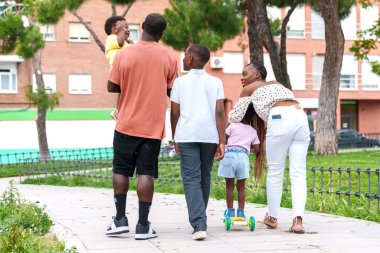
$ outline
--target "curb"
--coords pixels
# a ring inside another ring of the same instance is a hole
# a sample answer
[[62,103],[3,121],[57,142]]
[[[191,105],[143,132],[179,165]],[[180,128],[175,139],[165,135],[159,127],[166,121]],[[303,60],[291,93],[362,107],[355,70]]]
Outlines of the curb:
[[65,249],[68,250],[72,248],[73,247],[75,247],[78,253],[86,253],[88,252],[86,247],[79,237],[68,228],[59,223],[55,221],[54,220],[54,225],[50,228],[50,232],[57,236],[58,240],[64,242],[65,244]]

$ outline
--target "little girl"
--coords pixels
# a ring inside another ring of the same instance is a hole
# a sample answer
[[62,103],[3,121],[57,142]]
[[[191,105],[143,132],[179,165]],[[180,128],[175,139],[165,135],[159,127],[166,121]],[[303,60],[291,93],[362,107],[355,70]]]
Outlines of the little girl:
[[235,219],[235,210],[233,207],[234,183],[234,179],[236,176],[237,182],[236,186],[238,194],[238,199],[237,220],[245,220],[244,208],[245,202],[245,181],[248,177],[250,168],[248,156],[252,145],[256,155],[258,155],[260,142],[258,138],[256,130],[251,125],[255,112],[252,104],[250,104],[243,119],[240,123],[231,123],[226,130],[227,144],[224,159],[219,163],[218,175],[225,178],[226,186],[226,196],[227,208],[225,211],[224,215]]

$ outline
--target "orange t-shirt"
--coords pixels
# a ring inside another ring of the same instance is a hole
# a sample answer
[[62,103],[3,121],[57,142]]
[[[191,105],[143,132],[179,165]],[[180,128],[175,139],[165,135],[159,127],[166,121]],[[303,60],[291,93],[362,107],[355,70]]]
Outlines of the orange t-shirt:
[[156,42],[140,41],[120,50],[116,55],[112,69],[109,77],[109,81],[120,86],[121,92],[118,107],[118,119],[116,125],[116,131],[129,135],[153,139],[163,139],[165,131],[165,122],[167,99],[167,90],[172,87],[174,80],[177,76],[177,63],[174,53]]

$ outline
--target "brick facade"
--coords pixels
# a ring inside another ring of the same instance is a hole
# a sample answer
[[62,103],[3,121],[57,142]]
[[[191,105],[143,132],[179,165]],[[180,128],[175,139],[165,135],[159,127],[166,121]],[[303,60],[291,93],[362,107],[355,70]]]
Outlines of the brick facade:
[[[116,95],[107,93],[106,85],[109,69],[106,59],[92,37],[89,42],[69,42],[69,22],[79,22],[73,14],[67,13],[64,17],[55,27],[55,41],[46,41],[46,45],[42,52],[42,68],[44,73],[56,74],[56,82],[57,90],[63,94],[59,107],[64,108],[113,108],[116,104]],[[287,54],[305,54],[305,89],[294,91],[297,97],[304,99],[317,99],[320,91],[313,89],[313,68],[312,64],[313,56],[317,54],[324,54],[325,44],[324,39],[313,39],[311,20],[312,12],[310,7],[305,6],[305,38],[287,39]],[[361,77],[357,79],[358,88],[352,91],[340,90],[339,100],[352,100],[357,101],[358,130],[362,132],[380,132],[380,122],[372,119],[380,119],[380,90],[368,91],[362,89]],[[91,0],[84,3],[78,12],[91,25],[104,43],[106,39],[103,26],[105,21],[111,14],[111,5],[103,0]],[[25,107],[30,106],[25,97],[26,85],[32,82],[32,67],[29,61],[17,63],[18,85],[18,94],[0,94],[0,107]],[[152,12],[162,13],[169,4],[167,0],[139,0],[130,9],[126,18],[130,24],[140,26],[146,15]],[[226,103],[227,108],[230,108],[240,94],[240,74],[225,74],[222,69],[211,69],[209,63],[206,67],[208,72],[219,77],[223,80],[226,98],[230,99]],[[68,74],[91,74],[92,80],[92,94],[86,95],[68,94]],[[240,36],[226,42],[223,49],[212,53],[213,56],[223,56],[223,52],[243,52],[237,42],[242,38]],[[346,40],[345,47],[345,54],[352,55],[348,48],[353,44],[353,40]],[[249,55],[249,48],[243,51],[244,63],[248,63]],[[341,128],[340,109],[340,102],[338,106],[337,128]],[[360,7],[357,6],[356,11],[357,27],[360,23]],[[180,70],[180,53],[177,51],[178,61],[178,67]],[[358,75],[361,76],[361,64],[358,63]],[[243,43],[248,45],[247,36],[243,36]],[[371,53],[380,55],[380,49]],[[118,13],[122,13],[122,8],[118,8]],[[282,10],[281,15],[285,16],[285,10]],[[141,36],[141,28],[138,35]]]

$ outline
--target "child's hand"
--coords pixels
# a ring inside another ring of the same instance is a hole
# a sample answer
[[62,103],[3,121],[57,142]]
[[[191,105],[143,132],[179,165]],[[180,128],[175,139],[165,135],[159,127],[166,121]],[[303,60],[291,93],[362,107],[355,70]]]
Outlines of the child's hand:
[[126,31],[126,28],[123,22],[121,21],[117,21],[116,23],[116,27],[117,33],[121,32],[122,31]]
[[217,147],[216,154],[215,152],[215,157],[218,161],[222,160],[225,154],[225,143],[220,143]]

